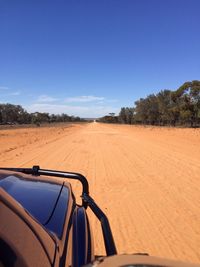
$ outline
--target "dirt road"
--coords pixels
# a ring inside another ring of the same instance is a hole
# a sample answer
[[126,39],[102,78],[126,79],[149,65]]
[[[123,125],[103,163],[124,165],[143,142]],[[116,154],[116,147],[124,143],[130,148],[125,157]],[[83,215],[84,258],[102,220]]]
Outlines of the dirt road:
[[[147,252],[154,255],[200,263],[200,130],[140,127],[120,125],[109,125],[93,123],[83,125],[79,124],[64,127],[5,130],[0,130],[0,166],[31,166],[38,163],[42,168],[48,168],[80,172],[87,176],[90,183],[90,190],[91,194],[109,217],[119,253]],[[100,254],[104,252],[99,224],[92,216],[92,226],[95,239],[96,253]],[[80,188],[78,184],[74,184],[75,189],[80,195]]]

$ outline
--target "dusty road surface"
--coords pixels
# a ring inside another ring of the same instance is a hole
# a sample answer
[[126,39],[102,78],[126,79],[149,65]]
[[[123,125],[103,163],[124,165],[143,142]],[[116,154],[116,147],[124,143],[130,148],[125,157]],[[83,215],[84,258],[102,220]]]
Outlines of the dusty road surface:
[[[37,163],[43,168],[49,168],[61,170],[80,172],[87,176],[90,183],[90,190],[91,194],[109,217],[119,253],[147,252],[154,255],[200,263],[200,129],[178,129],[162,128],[140,127],[120,125],[108,125],[96,123],[91,123],[54,127],[56,128],[37,128],[5,130],[0,130],[0,166],[29,167]],[[104,253],[99,222],[91,215],[91,219],[97,254]],[[80,196],[80,186],[76,183],[74,187]]]

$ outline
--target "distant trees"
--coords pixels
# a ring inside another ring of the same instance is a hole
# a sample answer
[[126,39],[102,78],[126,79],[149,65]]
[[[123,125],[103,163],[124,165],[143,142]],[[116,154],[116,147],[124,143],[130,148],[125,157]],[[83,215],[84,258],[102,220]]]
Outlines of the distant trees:
[[133,124],[134,122],[135,117],[134,116],[135,109],[134,108],[124,107],[123,108],[122,107],[118,117],[118,120],[120,123]]
[[195,126],[199,123],[200,119],[200,81],[196,81],[188,82],[184,83],[177,91],[173,92],[172,98],[177,107],[177,112],[179,113],[180,121],[183,123],[190,123],[191,126]]
[[96,120],[97,122],[112,123],[117,123],[118,121],[118,116],[114,116],[108,115],[103,117],[102,117]]
[[19,105],[7,104],[0,104],[0,124],[35,124],[39,126],[42,123],[64,122],[74,122],[83,120],[78,117],[68,115],[63,113],[62,115],[58,114],[58,115],[46,113],[37,112],[33,113],[29,113],[25,110]]
[[0,122],[1,124],[24,123],[30,123],[31,119],[30,114],[27,113],[20,105],[4,104],[0,104]]
[[173,126],[180,125],[184,125],[193,127],[200,126],[200,81],[196,80],[190,82],[186,82],[180,87],[175,91],[167,89],[163,90],[156,94],[149,95],[145,98],[141,98],[135,102],[134,107],[122,107],[120,111],[118,117],[117,115],[113,121],[109,116],[102,117],[105,118],[101,121],[108,122],[115,122],[129,124],[157,125],[169,125]]
[[[161,91],[156,94],[150,94],[145,98],[141,98],[135,102],[134,107],[122,107],[117,117],[114,112],[97,120],[98,121],[108,123],[140,124],[147,125],[172,125],[170,126],[182,125],[194,127],[200,126],[200,81],[195,80],[190,82],[186,82],[175,91],[167,89]],[[33,113],[29,113],[19,105],[5,104],[0,104],[0,124],[27,124],[32,123],[38,125],[42,123],[69,122],[82,121],[79,117],[70,116],[66,114],[57,114],[59,115],[37,112]]]
[[[175,91],[170,90],[166,89],[161,91],[157,94],[152,94],[135,102],[133,117],[133,123],[147,124],[154,125],[169,125],[176,126],[177,124],[182,125],[190,125],[191,127],[196,126],[200,124],[200,81],[195,81],[190,82],[186,82],[179,88]],[[122,108],[118,118],[126,123],[130,123],[130,121],[124,120],[124,109],[127,108]]]

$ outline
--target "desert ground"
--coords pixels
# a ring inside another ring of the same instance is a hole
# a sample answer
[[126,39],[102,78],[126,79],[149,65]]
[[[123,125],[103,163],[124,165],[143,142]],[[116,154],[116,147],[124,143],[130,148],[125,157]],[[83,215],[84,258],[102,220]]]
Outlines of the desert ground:
[[[30,167],[34,165],[39,165],[43,168],[48,168],[60,170],[79,172],[85,175],[89,179],[91,195],[105,212],[109,218],[116,244],[119,253],[126,253],[147,252],[152,255],[193,262],[200,263],[200,129],[182,129],[103,124],[97,123],[87,123],[83,124],[70,124],[53,127],[44,127],[0,130],[0,167]],[[96,254],[103,254],[104,252],[99,222],[90,214],[96,250]],[[72,183],[78,199],[82,188],[76,183]]]

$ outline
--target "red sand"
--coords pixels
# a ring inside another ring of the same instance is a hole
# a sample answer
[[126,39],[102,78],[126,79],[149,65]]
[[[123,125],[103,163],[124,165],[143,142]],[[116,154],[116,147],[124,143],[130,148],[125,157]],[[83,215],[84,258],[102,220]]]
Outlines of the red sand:
[[[43,168],[49,168],[61,170],[80,172],[88,178],[90,185],[90,191],[92,196],[102,208],[109,217],[118,250],[121,253],[147,252],[152,255],[200,263],[200,136],[200,129],[184,129],[141,127],[121,125],[112,125],[95,123],[45,128],[35,128],[4,130],[0,130],[0,167],[30,167],[38,164]],[[104,253],[99,222],[91,215],[92,226],[95,239],[96,254]],[[78,193],[75,195],[80,196],[80,186],[73,182],[74,188]]]

